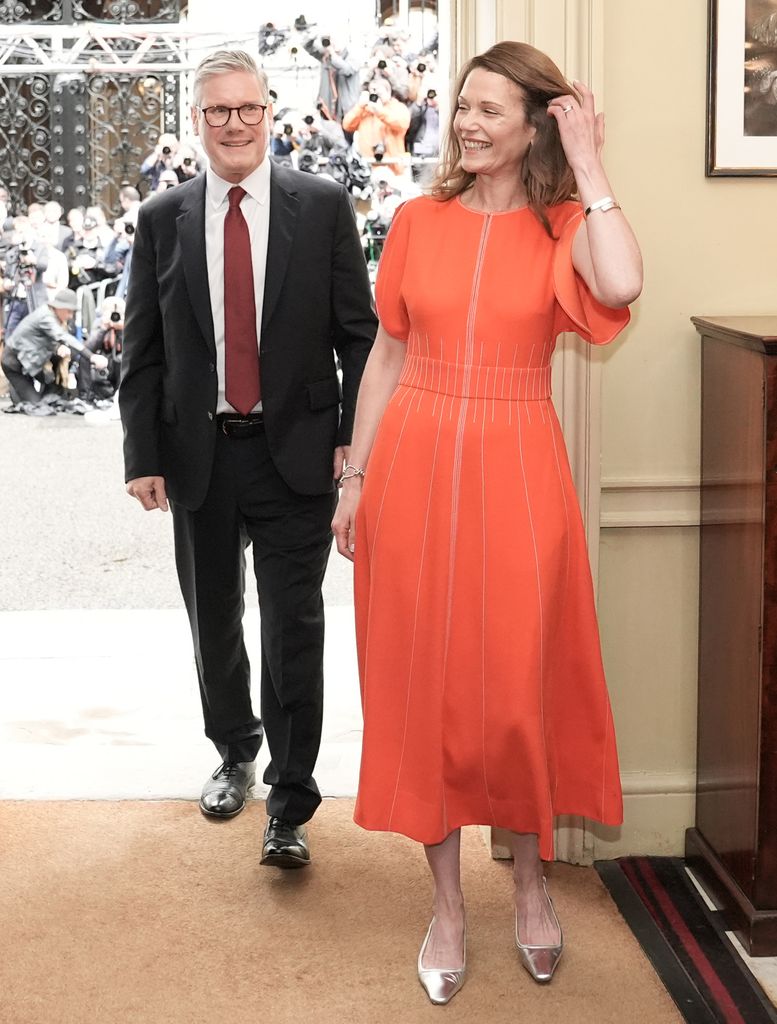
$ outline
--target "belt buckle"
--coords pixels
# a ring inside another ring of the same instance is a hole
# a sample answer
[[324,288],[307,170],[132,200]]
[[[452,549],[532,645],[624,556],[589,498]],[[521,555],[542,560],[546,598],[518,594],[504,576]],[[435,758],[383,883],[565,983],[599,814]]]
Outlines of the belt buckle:
[[241,421],[235,417],[231,417],[225,416],[221,422],[221,429],[223,434],[228,437],[232,436],[231,427],[234,425],[239,427]]

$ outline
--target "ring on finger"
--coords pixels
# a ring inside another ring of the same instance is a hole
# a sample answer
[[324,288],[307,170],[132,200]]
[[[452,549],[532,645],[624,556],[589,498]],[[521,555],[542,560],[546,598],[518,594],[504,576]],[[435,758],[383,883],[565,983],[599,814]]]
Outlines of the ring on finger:
[[573,108],[571,104],[570,104],[563,107],[562,111],[565,115],[566,116]]

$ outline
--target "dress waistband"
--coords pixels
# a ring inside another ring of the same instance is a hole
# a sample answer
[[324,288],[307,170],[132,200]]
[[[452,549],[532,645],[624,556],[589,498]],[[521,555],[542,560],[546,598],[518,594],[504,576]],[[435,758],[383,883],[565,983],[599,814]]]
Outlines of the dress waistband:
[[551,395],[551,365],[533,368],[458,364],[419,355],[408,355],[405,361],[399,385],[453,396],[514,401],[531,401],[548,399]]

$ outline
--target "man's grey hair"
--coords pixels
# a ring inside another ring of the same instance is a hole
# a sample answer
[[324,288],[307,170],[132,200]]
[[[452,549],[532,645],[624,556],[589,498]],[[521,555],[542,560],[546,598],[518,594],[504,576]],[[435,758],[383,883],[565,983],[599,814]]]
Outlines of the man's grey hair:
[[204,58],[196,68],[193,83],[193,97],[195,105],[199,105],[204,81],[209,78],[221,74],[237,72],[247,72],[256,77],[260,86],[263,100],[267,101],[269,94],[269,85],[267,75],[263,69],[259,68],[254,59],[250,54],[242,50],[221,49],[215,51]]

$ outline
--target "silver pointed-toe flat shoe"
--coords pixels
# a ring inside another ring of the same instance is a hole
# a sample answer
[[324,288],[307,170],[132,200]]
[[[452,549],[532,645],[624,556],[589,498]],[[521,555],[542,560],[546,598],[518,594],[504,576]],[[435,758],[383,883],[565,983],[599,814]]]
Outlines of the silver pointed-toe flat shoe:
[[222,819],[234,817],[243,810],[248,792],[255,784],[255,762],[224,762],[208,779],[203,788],[199,806],[203,814],[211,818]]
[[539,983],[548,983],[552,978],[563,951],[563,933],[551,898],[547,891],[546,881],[543,877],[543,888],[549,904],[551,912],[559,931],[560,943],[553,945],[522,944],[519,939],[517,912],[515,922],[515,942],[523,965],[530,975]]
[[464,932],[464,962],[460,968],[448,969],[431,969],[423,967],[423,959],[435,921],[433,917],[419,953],[418,960],[418,978],[431,1002],[436,1005],[446,1005],[462,987],[465,979],[466,969],[466,924]]

